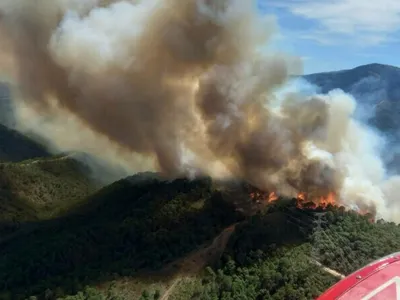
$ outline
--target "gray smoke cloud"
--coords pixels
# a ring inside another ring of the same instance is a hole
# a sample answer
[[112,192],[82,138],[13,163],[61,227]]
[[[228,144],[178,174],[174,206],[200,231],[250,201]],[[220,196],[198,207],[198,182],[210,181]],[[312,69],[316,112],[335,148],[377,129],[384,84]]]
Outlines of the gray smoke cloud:
[[377,154],[379,149],[378,137],[352,118],[356,104],[352,97],[337,90],[325,95],[307,95],[295,91],[279,92],[287,83],[292,73],[298,73],[298,60],[265,50],[276,29],[273,19],[258,16],[255,1],[233,0],[149,1],[90,1],[54,0],[22,1],[12,0],[0,2],[0,26],[11,46],[4,56],[13,61],[14,79],[19,90],[15,92],[17,114],[21,126],[39,133],[50,141],[54,148],[87,152],[129,172],[156,170],[171,178],[184,175],[207,174],[215,178],[237,178],[245,180],[262,189],[292,196],[299,192],[319,193],[336,192],[341,203],[353,207],[375,209],[379,215],[392,220],[400,220],[400,216],[393,214],[393,186],[398,180],[387,180],[382,161]]

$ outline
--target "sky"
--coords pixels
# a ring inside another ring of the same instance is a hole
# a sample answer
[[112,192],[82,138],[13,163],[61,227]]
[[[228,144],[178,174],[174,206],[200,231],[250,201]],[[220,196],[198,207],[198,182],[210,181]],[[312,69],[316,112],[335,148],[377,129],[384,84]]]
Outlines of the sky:
[[369,0],[258,0],[258,5],[261,12],[266,15],[274,15],[279,26],[279,33],[274,37],[273,47],[302,57],[304,66],[304,74],[319,72],[330,71],[352,68],[363,64],[378,63],[400,66],[400,0],[381,0],[377,1]]

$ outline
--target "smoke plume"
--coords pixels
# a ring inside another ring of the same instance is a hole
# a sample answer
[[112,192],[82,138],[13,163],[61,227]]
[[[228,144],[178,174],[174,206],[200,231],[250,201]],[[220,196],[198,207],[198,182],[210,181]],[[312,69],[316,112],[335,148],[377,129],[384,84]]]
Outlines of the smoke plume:
[[277,94],[286,83],[296,65],[290,57],[265,51],[276,27],[272,19],[258,16],[255,2],[242,0],[191,0],[103,1],[43,0],[31,1],[3,0],[0,5],[0,26],[10,44],[10,51],[3,56],[13,61],[17,85],[16,106],[21,126],[40,133],[60,149],[86,151],[124,168],[126,172],[156,170],[171,178],[184,175],[208,174],[216,178],[240,178],[262,189],[292,196],[301,191],[312,193],[336,192],[344,205],[373,209],[382,217],[400,221],[400,216],[392,213],[397,204],[394,200],[398,178],[387,179],[379,153],[380,139],[352,117],[356,103],[352,97],[337,90],[325,95],[306,95],[295,92]]

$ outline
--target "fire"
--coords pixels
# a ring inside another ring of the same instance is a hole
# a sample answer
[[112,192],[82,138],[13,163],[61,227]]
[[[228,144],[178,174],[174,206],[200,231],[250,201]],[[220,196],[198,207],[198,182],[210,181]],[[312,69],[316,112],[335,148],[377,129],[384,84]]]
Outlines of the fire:
[[314,197],[310,197],[307,193],[303,192],[299,192],[296,197],[297,201],[297,206],[300,208],[317,208],[317,207],[325,209],[326,208],[330,205],[333,206],[337,206],[336,194],[333,192],[328,192],[326,195],[322,196]]
[[274,192],[267,193],[263,193],[260,191],[254,191],[256,192],[251,192],[250,195],[251,199],[258,202],[270,203],[277,200],[278,199],[278,195]]
[[300,201],[305,201],[306,199],[306,193],[300,192],[299,192],[297,196],[297,200]]
[[[299,192],[296,198],[297,201],[296,204],[298,208],[307,209],[314,209],[319,208],[324,210],[329,206],[335,206],[337,207],[341,205],[337,200],[337,195],[333,192],[328,192],[325,196],[313,197],[310,199],[310,196],[303,192]],[[371,212],[373,210],[364,209],[354,210],[360,215],[368,216],[368,220],[372,223],[376,222],[375,221],[375,214]]]
[[[318,196],[312,193],[299,192],[296,197],[296,204],[297,208],[309,210],[313,210],[318,209],[325,210],[329,207],[341,207],[345,210],[350,209],[344,207],[340,205],[340,202],[336,193],[330,190],[321,196],[321,192]],[[268,205],[279,199],[279,195],[275,192],[264,192],[254,187],[250,187],[249,194],[251,199],[258,204],[264,205]],[[369,216],[369,222],[375,222],[375,215],[372,209],[365,208],[356,210],[357,214]]]
[[[330,205],[335,206],[337,205],[336,196],[334,192],[330,192],[324,196],[314,197],[310,198],[310,195],[304,192],[299,192],[296,197],[297,203],[297,207],[301,208],[305,208],[314,209],[318,207],[325,209]],[[278,193],[274,192],[263,192],[259,190],[253,190],[249,195],[252,200],[258,203],[269,204],[279,199]]]

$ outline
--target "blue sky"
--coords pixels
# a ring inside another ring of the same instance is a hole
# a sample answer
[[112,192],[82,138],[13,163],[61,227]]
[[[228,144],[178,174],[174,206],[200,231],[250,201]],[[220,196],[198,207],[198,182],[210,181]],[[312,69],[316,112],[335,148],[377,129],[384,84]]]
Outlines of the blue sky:
[[352,68],[361,65],[371,63],[380,63],[400,66],[400,0],[263,0],[258,0],[259,7],[262,12],[269,15],[274,15],[280,28],[279,33],[275,38],[274,46],[286,52],[297,55],[303,58],[304,68],[305,73],[319,72]]

